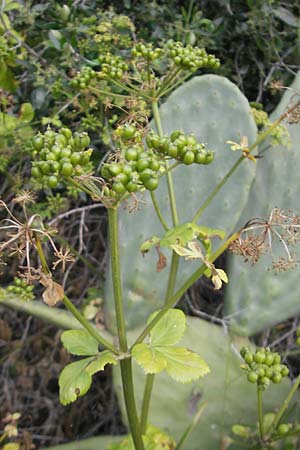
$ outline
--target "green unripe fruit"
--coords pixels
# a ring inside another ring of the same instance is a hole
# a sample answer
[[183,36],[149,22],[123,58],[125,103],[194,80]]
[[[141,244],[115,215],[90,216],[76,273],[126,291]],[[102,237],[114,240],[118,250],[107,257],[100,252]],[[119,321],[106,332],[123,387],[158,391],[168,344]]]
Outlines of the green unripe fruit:
[[289,432],[291,427],[289,424],[280,424],[277,429],[278,434],[282,436],[283,436]]
[[177,138],[178,140],[179,136],[182,136],[182,131],[176,130],[172,132],[170,136],[171,143],[172,142],[174,142]]
[[126,188],[129,193],[132,193],[137,191],[138,190],[138,186],[135,182],[131,181],[127,184]]
[[90,149],[86,151],[81,155],[80,164],[80,165],[84,166],[85,165],[90,161],[90,157],[92,153],[92,150]]
[[258,351],[254,356],[254,360],[259,364],[261,364],[265,362],[266,357],[265,352],[261,351]]
[[128,175],[127,175],[123,172],[122,172],[115,177],[115,181],[121,182],[121,183],[125,185],[129,182],[129,178]]
[[138,151],[138,160],[142,159],[146,159],[148,160],[149,158],[149,154],[141,149],[141,151]]
[[193,135],[189,135],[186,137],[186,141],[187,145],[193,146],[197,144],[197,141],[195,136]]
[[130,148],[128,148],[125,153],[125,159],[128,161],[134,161],[136,160],[138,156],[138,152],[136,148],[132,147]]
[[289,372],[289,368],[287,366],[283,365],[281,372],[282,377],[284,377],[288,376]]
[[132,164],[124,164],[123,167],[123,173],[126,174],[130,179],[132,176],[133,169]]
[[73,164],[72,166],[71,162],[64,162],[62,166],[61,171],[62,175],[67,176],[72,176],[73,172]]
[[45,161],[43,161],[42,163],[41,161],[40,168],[41,170],[44,175],[49,175],[51,172],[51,168],[50,163],[49,163]]
[[81,133],[80,138],[80,142],[81,148],[85,148],[85,147],[89,146],[90,142],[90,139],[87,133]]
[[52,152],[48,153],[46,157],[47,161],[58,161],[59,157],[59,156]]
[[161,145],[161,140],[159,136],[157,135],[148,135],[149,139],[146,138],[146,140],[148,147],[156,149]]
[[125,185],[120,182],[117,181],[113,183],[112,188],[112,189],[115,193],[120,194],[124,193],[126,190]]
[[266,356],[265,360],[265,364],[269,365],[267,366],[272,366],[274,359],[274,357],[272,353],[267,353]]
[[247,378],[249,382],[253,383],[253,384],[257,382],[258,378],[258,376],[256,372],[252,371],[248,373]]
[[158,187],[159,181],[157,178],[151,177],[153,178],[148,179],[144,184],[144,186],[147,190],[152,191],[156,189]]
[[140,173],[139,177],[143,184],[152,177],[153,177],[154,174],[152,170],[150,169],[145,169],[144,171]]
[[253,361],[253,357],[252,353],[248,352],[246,354],[245,352],[244,358],[245,362],[250,365],[250,363],[251,365]]
[[59,172],[61,167],[61,166],[60,162],[56,161],[51,161],[52,172]]
[[183,158],[183,163],[186,165],[190,165],[194,163],[195,157],[194,152],[192,150],[188,150],[185,154]]
[[207,165],[211,163],[214,159],[214,153],[212,152],[206,152],[206,155],[204,164],[208,164]]
[[55,141],[58,146],[62,148],[66,147],[68,145],[68,141],[66,137],[62,134],[58,134],[56,137]]
[[135,126],[127,124],[128,125],[124,125],[121,132],[121,137],[126,140],[132,139],[137,131]]
[[136,164],[136,170],[139,172],[141,172],[148,168],[150,164],[148,159],[144,158],[145,159],[139,159]]
[[280,364],[281,362],[281,358],[279,354],[277,353],[272,354],[274,355],[274,359],[273,364]]
[[195,158],[195,163],[198,164],[206,164],[206,153],[204,151],[200,151],[196,153]]
[[297,337],[295,342],[296,344],[296,345],[300,346],[300,337]]
[[38,135],[33,138],[33,145],[34,149],[39,151],[40,150],[43,148],[44,144],[44,139],[42,135]]
[[51,175],[48,179],[47,182],[48,186],[52,189],[56,188],[58,184],[58,179],[55,175]]
[[61,152],[62,150],[60,146],[56,145],[54,145],[51,150],[51,153],[54,153],[57,157],[57,161],[61,156]]
[[265,375],[266,377],[271,379],[273,375],[273,371],[271,367],[267,367],[265,370]]
[[256,372],[259,378],[263,378],[265,375],[265,371],[263,367],[261,366],[257,368]]
[[273,374],[272,378],[272,382],[275,384],[279,384],[282,380],[282,375],[280,373],[276,373],[274,374]]
[[120,164],[116,163],[111,163],[106,166],[108,169],[111,176],[115,176],[122,172],[122,166]]
[[247,347],[243,346],[240,350],[240,354],[242,357],[243,359],[248,352],[249,354],[249,349]]
[[274,373],[281,373],[282,368],[281,364],[273,364],[272,369]]
[[71,156],[72,152],[71,148],[67,147],[65,149],[64,147],[61,151],[61,158],[69,158]]
[[31,175],[35,178],[41,178],[43,174],[42,173],[38,166],[33,166],[35,167],[32,167],[31,171]]
[[79,163],[81,159],[81,153],[79,152],[74,152],[70,157],[71,164],[72,163],[75,167],[75,165],[79,164]]
[[176,158],[178,155],[178,150],[176,144],[170,144],[169,147],[168,151],[168,155],[173,158]]
[[153,170],[154,172],[158,172],[160,168],[160,163],[156,160],[154,159],[150,161],[150,163],[149,168]]

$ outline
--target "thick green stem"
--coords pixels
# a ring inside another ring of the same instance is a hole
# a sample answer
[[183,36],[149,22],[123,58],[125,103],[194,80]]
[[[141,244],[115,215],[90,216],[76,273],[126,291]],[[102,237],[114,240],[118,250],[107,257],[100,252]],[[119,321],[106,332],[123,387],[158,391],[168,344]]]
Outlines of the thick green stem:
[[132,368],[131,358],[127,358],[120,361],[121,373],[122,380],[123,392],[128,420],[131,433],[134,442],[135,450],[145,450],[142,435],[141,429],[136,409],[136,404],[135,400],[133,383]]
[[[109,241],[111,257],[112,280],[113,286],[118,334],[120,350],[125,354],[128,350],[124,314],[121,281],[119,246],[118,227],[118,209],[108,209]],[[144,447],[140,426],[136,409],[132,371],[131,358],[126,358],[120,361],[123,391],[126,409],[130,430],[135,446],[135,450],[145,450]]]
[[257,384],[257,402],[258,414],[259,428],[259,432],[260,438],[263,443],[264,440],[264,434],[263,419],[263,415],[262,396],[262,389]]
[[[244,159],[247,159],[247,155],[242,155],[236,162],[211,193],[205,201],[200,207],[196,213],[192,221],[193,223],[197,222],[204,211],[210,204],[213,199],[221,189],[235,171],[239,166]],[[295,109],[299,106],[300,102],[298,102],[279,117],[272,125],[259,135],[255,142],[249,147],[247,154],[251,153],[257,146],[267,138],[270,134],[285,118],[289,114]]]
[[165,305],[167,305],[169,301],[173,294],[175,287],[177,275],[179,264],[180,259],[179,255],[175,252],[173,250],[171,264],[168,281],[168,284],[165,296]]
[[118,332],[119,344],[121,352],[126,353],[128,349],[127,345],[127,341],[124,315],[122,293],[121,280],[120,261],[119,250],[118,227],[118,209],[108,209],[108,216],[109,240],[111,259],[112,279],[114,296],[117,326]]
[[152,391],[155,375],[153,374],[148,374],[146,378],[146,381],[144,390],[142,407],[141,418],[141,430],[142,434],[145,434],[146,430],[150,403]]

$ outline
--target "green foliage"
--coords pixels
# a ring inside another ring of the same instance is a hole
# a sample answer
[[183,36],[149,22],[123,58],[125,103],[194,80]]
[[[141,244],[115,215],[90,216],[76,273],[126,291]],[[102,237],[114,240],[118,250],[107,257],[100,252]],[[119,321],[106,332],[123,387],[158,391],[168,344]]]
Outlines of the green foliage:
[[[184,383],[189,382],[210,373],[209,366],[195,353],[185,348],[173,346],[182,338],[186,325],[186,319],[184,313],[176,309],[169,311],[154,327],[150,333],[149,344],[141,343],[134,346],[132,350],[132,354],[136,361],[144,370],[146,374],[155,374],[159,373],[165,369],[168,374],[173,379]],[[148,323],[154,318],[157,313],[153,313],[149,318]]]
[[63,405],[66,405],[77,400],[77,398],[86,394],[90,387],[92,382],[92,376],[96,373],[103,370],[107,364],[116,364],[117,362],[116,358],[110,351],[106,350],[100,353],[98,351],[98,342],[85,330],[68,330],[63,333],[61,338],[64,346],[71,354],[82,356],[93,355],[70,364],[65,367],[61,373],[59,378],[60,396],[60,400]]
[[[210,165],[178,166],[172,174],[179,212],[179,224],[190,222],[198,207],[211,193],[217,184],[236,161],[236,155],[229,150],[225,142],[227,138],[238,141],[244,136],[248,136],[250,145],[256,139],[256,127],[247,101],[238,88],[224,78],[214,75],[206,75],[192,79],[174,92],[160,109],[164,133],[171,133],[175,130],[181,130],[186,134],[193,133],[198,141],[207,143],[207,147],[215,151],[215,161]],[[163,229],[152,209],[150,196],[144,195],[142,200],[146,202],[141,211],[137,210],[130,214],[125,210],[120,210],[120,253],[123,269],[125,319],[128,326],[132,327],[144,322],[146,317],[153,311],[160,308],[166,289],[166,270],[157,273],[157,258],[153,251],[143,256],[139,250],[141,244],[152,236],[161,236]],[[235,180],[229,180],[225,187],[203,214],[199,226],[219,228],[228,233],[232,231],[246,202],[251,184],[255,175],[255,164],[249,161],[239,167]],[[160,210],[164,212],[164,217],[169,228],[172,221],[169,204],[167,183],[162,179],[155,193]],[[108,272],[105,291],[107,322],[110,327],[115,328],[111,272]],[[185,261],[181,258],[177,280],[177,287],[199,266],[199,262]],[[166,250],[167,264],[170,259],[170,252]],[[243,188],[236,189],[236,183]]]
[[[255,387],[249,383],[240,367],[241,361],[238,350],[240,345],[246,345],[252,351],[251,344],[245,339],[241,341],[227,335],[222,327],[212,324],[198,318],[188,317],[186,332],[182,341],[182,345],[195,351],[200,354],[210,367],[210,374],[189,384],[181,384],[172,379],[165,373],[158,374],[155,379],[149,414],[152,423],[164,430],[172,430],[172,435],[177,443],[191,421],[201,404],[206,403],[207,405],[199,422],[186,442],[184,448],[186,450],[213,450],[220,448],[225,436],[230,434],[232,426],[238,424],[256,424],[257,414],[255,396]],[[280,385],[271,385],[269,389],[264,392],[264,404],[267,411],[272,411],[281,405],[289,390],[289,381],[284,379]],[[138,405],[142,402],[145,381],[144,372],[137,364],[134,368],[135,391]],[[126,420],[123,398],[121,388],[119,368],[114,366],[114,384],[121,406],[124,420]],[[129,339],[133,340],[140,330],[134,330],[129,333]]]

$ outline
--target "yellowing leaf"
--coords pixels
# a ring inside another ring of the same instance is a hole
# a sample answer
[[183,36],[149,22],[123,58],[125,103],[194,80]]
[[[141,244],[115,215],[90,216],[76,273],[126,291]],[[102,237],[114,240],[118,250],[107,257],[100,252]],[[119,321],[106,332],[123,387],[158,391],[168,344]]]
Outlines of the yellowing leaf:
[[133,357],[135,358],[137,362],[144,370],[146,374],[156,374],[160,372],[165,369],[167,362],[163,354],[157,352],[155,348],[150,346],[149,344],[142,343],[134,346],[132,352]]
[[185,383],[202,377],[210,372],[210,370],[206,362],[195,353],[185,348],[177,347],[164,347],[163,354],[167,361],[166,371],[174,380]]
[[97,359],[93,361],[87,366],[86,371],[89,375],[93,375],[98,372],[104,370],[105,366],[108,364],[117,364],[117,360],[114,354],[107,350],[104,350]]

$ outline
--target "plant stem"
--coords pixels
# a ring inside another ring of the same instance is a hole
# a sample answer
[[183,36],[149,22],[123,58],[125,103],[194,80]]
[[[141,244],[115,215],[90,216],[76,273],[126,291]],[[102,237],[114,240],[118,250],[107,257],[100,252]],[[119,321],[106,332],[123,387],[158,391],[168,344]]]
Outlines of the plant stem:
[[[123,306],[121,280],[119,247],[118,224],[118,209],[109,208],[108,211],[109,241],[111,256],[112,279],[115,305],[116,317],[120,350],[123,353],[127,353],[128,349]],[[123,392],[128,420],[131,433],[136,450],[145,450],[144,447],[139,421],[137,413],[134,392],[131,358],[127,358],[120,361],[121,372]]]
[[146,381],[144,390],[142,407],[141,418],[141,434],[145,434],[147,426],[147,422],[148,416],[151,397],[152,391],[155,375],[153,374],[148,374],[146,378]]
[[[174,307],[179,300],[183,295],[192,285],[195,281],[201,277],[207,268],[207,267],[204,263],[200,268],[195,271],[175,293],[175,294],[170,297],[167,302],[154,318],[144,329],[140,334],[134,343],[131,348],[135,345],[142,342],[147,336],[153,328],[166,313],[173,307]],[[236,232],[229,237],[216,251],[209,259],[209,262],[212,263],[226,250],[232,241],[236,240],[239,236],[239,232]]]
[[131,358],[127,358],[120,361],[121,374],[122,380],[123,392],[129,425],[132,437],[134,442],[135,450],[145,450],[144,444],[143,442],[141,429],[136,409],[136,405],[134,393],[132,370],[132,365]]
[[150,191],[150,193],[152,201],[155,211],[162,226],[165,230],[166,231],[170,230],[164,219],[161,213],[156,197],[155,193],[152,191]]
[[175,287],[177,275],[179,264],[180,259],[179,255],[175,252],[173,250],[172,255],[172,257],[170,271],[169,273],[168,284],[166,292],[164,304],[167,305],[169,301],[169,300],[173,294]]
[[[234,164],[232,167],[219,183],[200,207],[193,218],[192,223],[196,223],[204,211],[209,205],[213,199],[216,195],[221,189],[238,167],[245,158],[248,159],[243,154]],[[279,117],[272,125],[259,135],[255,142],[248,148],[248,153],[250,153],[262,142],[267,138],[270,134],[284,119],[284,118],[300,105],[300,100],[288,110]]]
[[119,344],[121,352],[126,353],[128,349],[127,345],[127,341],[124,315],[122,295],[121,279],[120,264],[119,249],[118,228],[118,210],[116,209],[108,208],[108,217],[109,239],[111,258],[112,279],[114,296],[116,316],[117,326],[118,332]]
[[287,409],[289,404],[298,388],[300,384],[300,375],[299,375],[296,380],[291,389],[287,397],[282,404],[281,408],[280,408],[275,417],[272,423],[270,430],[268,430],[268,433],[270,433],[275,429],[276,429],[284,413]]
[[260,438],[263,443],[264,440],[264,435],[263,420],[263,416],[262,397],[262,391],[260,387],[260,386],[257,385],[257,402],[258,414],[259,426],[259,430]]

